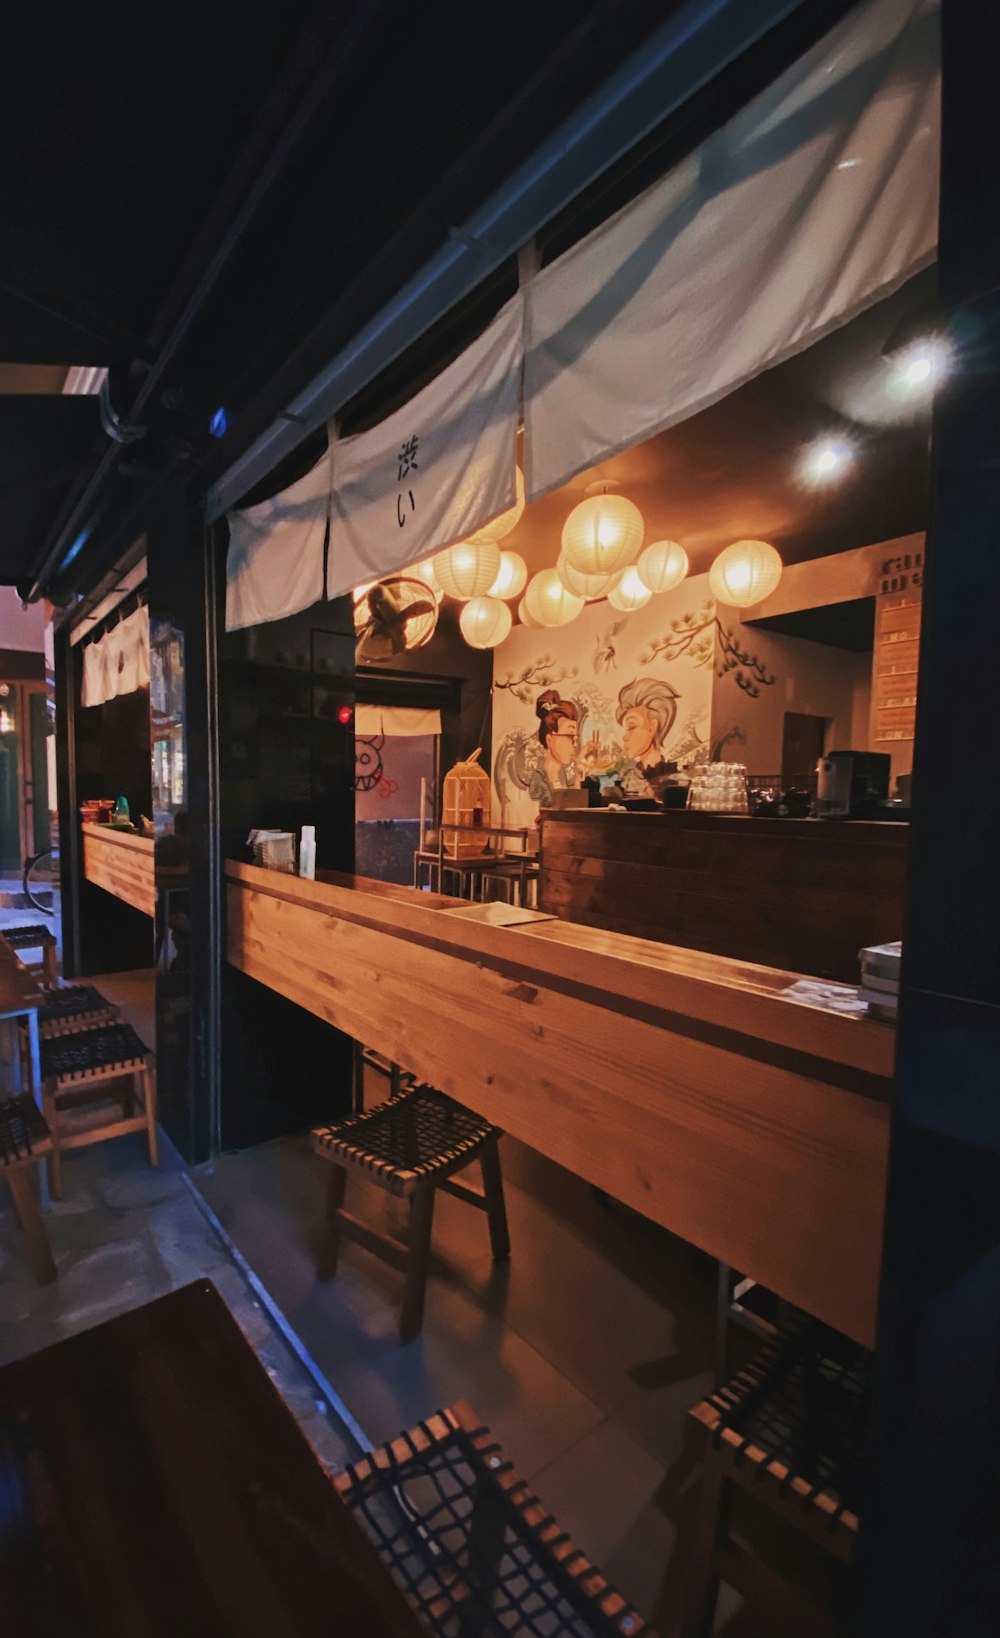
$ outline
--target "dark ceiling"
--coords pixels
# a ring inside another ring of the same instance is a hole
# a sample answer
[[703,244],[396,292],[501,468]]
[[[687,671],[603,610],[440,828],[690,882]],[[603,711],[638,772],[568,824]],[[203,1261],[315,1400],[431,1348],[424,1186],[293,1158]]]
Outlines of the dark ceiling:
[[[687,549],[693,573],[706,571],[721,548],[740,538],[762,538],[777,546],[788,564],[918,532],[927,526],[930,401],[899,398],[893,390],[894,372],[881,350],[902,316],[923,311],[933,299],[934,269],[928,269],[898,292],[795,358],[763,374],[706,411],[588,471],[528,509],[505,544],[523,553],[533,572],[556,561],[564,519],[596,480],[604,480],[636,502],[644,516],[647,540],[675,538]],[[856,454],[851,468],[839,481],[811,489],[798,474],[803,450],[815,440],[827,436],[850,438]]]

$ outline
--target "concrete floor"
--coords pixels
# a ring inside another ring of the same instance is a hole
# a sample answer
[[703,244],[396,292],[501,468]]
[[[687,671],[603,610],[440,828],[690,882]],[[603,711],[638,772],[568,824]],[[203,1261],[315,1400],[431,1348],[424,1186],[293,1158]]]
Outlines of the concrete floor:
[[60,1277],[54,1285],[39,1288],[28,1266],[19,1229],[6,1189],[0,1190],[0,1367],[203,1276],[213,1281],[292,1410],[323,1463],[333,1471],[359,1454],[346,1431],[329,1416],[312,1380],[260,1303],[189,1187],[183,1165],[167,1139],[161,1136],[162,1165],[156,1172],[149,1167],[142,1138],[131,1136],[68,1155],[65,1164],[65,1199],[51,1204],[45,1219]]

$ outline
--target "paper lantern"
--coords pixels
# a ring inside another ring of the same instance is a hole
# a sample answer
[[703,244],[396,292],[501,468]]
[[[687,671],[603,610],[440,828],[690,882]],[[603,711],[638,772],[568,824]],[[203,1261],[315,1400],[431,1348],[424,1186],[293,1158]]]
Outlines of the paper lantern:
[[676,541],[662,540],[651,543],[643,549],[635,565],[639,577],[650,592],[657,594],[667,592],[681,583],[689,571],[688,555]]
[[500,547],[493,541],[460,542],[436,555],[433,561],[434,573],[445,594],[462,601],[487,594],[497,577],[500,567]]
[[582,574],[571,566],[562,552],[556,564],[556,571],[562,582],[573,595],[581,597],[586,601],[595,601],[607,596],[610,591],[619,581],[624,570],[610,574],[590,575]]
[[527,606],[527,599],[522,597],[518,606],[518,618],[521,625],[528,628],[538,628],[538,623],[531,614]]
[[507,536],[516,526],[524,512],[526,499],[523,473],[520,467],[516,467],[515,478],[516,498],[513,506],[468,537],[469,542],[478,543],[487,540],[498,541]]
[[529,582],[525,596],[525,601],[528,611],[539,626],[552,627],[565,625],[577,617],[584,607],[584,600],[572,594],[563,584],[554,567],[539,572]]
[[413,566],[408,572],[416,578],[424,581],[434,593],[435,600],[440,604],[444,596],[444,592],[438,580],[434,567],[434,558],[429,558]]
[[639,576],[636,566],[632,565],[624,571],[619,582],[608,594],[608,603],[620,612],[632,612],[642,607],[651,600],[652,593]]
[[506,638],[512,628],[512,616],[506,603],[493,596],[481,596],[467,601],[462,609],[459,622],[462,634],[468,644],[477,649],[488,649],[496,646]]
[[729,606],[740,608],[755,605],[773,593],[780,581],[783,569],[782,561],[776,549],[766,542],[748,539],[739,541],[726,548],[717,556],[710,569],[710,587],[717,600]]
[[633,563],[641,548],[644,534],[644,523],[638,507],[621,495],[601,494],[587,499],[575,507],[567,519],[562,532],[562,551],[571,568],[588,575],[611,574]]
[[523,558],[516,552],[505,550],[501,552],[500,570],[496,579],[486,595],[490,597],[505,600],[520,596],[527,582],[527,566]]

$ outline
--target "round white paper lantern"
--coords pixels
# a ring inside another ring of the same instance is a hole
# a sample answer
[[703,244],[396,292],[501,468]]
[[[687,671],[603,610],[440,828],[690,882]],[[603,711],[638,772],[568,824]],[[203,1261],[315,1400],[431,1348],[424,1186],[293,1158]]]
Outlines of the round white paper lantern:
[[554,567],[539,572],[529,582],[525,596],[527,609],[537,624],[547,627],[555,627],[565,625],[577,617],[584,607],[584,600],[572,594],[563,584]]
[[635,566],[642,583],[653,593],[660,594],[673,589],[683,581],[689,570],[689,560],[686,552],[676,541],[662,540],[651,543],[642,550]]
[[527,566],[521,554],[508,550],[502,550],[500,558],[500,568],[497,578],[486,594],[490,597],[505,600],[520,596],[527,584]]
[[500,567],[500,549],[494,540],[476,542],[460,542],[436,555],[433,561],[435,575],[445,594],[462,601],[486,595],[497,577]]
[[462,634],[468,644],[476,649],[488,649],[496,646],[506,638],[512,628],[512,617],[507,604],[492,596],[483,596],[471,599],[463,606],[459,621]]
[[433,592],[436,600],[439,605],[444,596],[444,592],[438,580],[434,566],[434,559],[430,558],[415,565],[408,571],[413,577],[422,580]]
[[607,596],[610,591],[619,581],[624,570],[611,574],[589,575],[580,573],[570,565],[564,553],[560,553],[556,566],[556,571],[562,582],[573,595],[581,597],[586,601],[595,601]]
[[518,606],[518,619],[520,624],[525,627],[532,628],[538,628],[538,623],[533,617],[528,609],[526,597],[522,597]]
[[642,607],[651,600],[652,593],[639,576],[636,566],[632,565],[626,568],[618,584],[608,593],[608,603],[620,612],[633,612]]
[[710,587],[715,598],[726,605],[739,608],[753,606],[772,594],[780,582],[783,566],[779,553],[773,546],[763,541],[747,539],[738,541],[725,549],[717,556],[710,569]]
[[524,512],[526,499],[523,473],[520,467],[516,467],[515,478],[516,498],[513,506],[468,537],[470,542],[477,543],[486,540],[498,541],[506,537],[515,528]]
[[576,506],[567,519],[562,532],[562,549],[569,566],[587,575],[611,574],[630,565],[638,555],[644,537],[644,522],[638,507],[622,495],[602,494],[587,499]]

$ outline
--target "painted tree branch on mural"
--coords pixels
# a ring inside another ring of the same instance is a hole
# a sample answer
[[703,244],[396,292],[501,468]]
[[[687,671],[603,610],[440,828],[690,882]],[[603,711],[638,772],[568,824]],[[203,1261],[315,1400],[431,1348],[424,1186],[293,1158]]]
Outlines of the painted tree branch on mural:
[[495,691],[509,690],[513,698],[524,704],[531,703],[533,689],[555,685],[578,675],[578,667],[552,669],[554,663],[551,656],[543,655],[523,669],[517,676],[510,674],[504,679],[493,684]]
[[689,613],[671,622],[670,632],[652,642],[641,655],[641,663],[648,664],[659,657],[669,664],[686,655],[695,665],[709,665],[713,663],[717,643],[719,652],[719,662],[716,673],[720,678],[732,671],[735,684],[753,698],[759,697],[762,688],[772,686],[776,679],[757,656],[739,645],[733,633],[725,627],[719,619],[714,601],[709,601],[696,613]]

